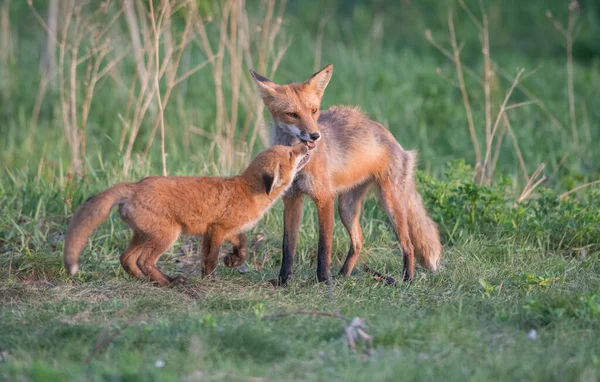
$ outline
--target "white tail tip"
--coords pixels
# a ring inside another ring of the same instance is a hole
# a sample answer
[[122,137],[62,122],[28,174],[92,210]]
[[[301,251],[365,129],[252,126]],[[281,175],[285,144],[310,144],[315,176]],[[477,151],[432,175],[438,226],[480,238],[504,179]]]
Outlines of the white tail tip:
[[71,276],[75,275],[78,271],[79,268],[78,264],[74,264],[69,266],[68,267],[68,272],[70,276]]

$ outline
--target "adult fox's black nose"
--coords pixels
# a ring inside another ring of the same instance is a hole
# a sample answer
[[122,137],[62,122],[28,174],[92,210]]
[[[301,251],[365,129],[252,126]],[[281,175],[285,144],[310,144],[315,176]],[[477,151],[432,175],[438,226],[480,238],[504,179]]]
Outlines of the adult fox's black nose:
[[313,133],[309,135],[312,140],[314,141],[318,141],[320,138],[321,137],[319,133]]

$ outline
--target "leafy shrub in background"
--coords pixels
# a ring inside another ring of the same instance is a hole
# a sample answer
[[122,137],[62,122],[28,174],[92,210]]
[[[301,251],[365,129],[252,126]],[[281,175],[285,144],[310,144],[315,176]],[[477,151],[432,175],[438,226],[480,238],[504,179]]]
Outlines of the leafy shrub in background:
[[516,203],[516,197],[509,189],[511,182],[506,178],[492,186],[480,186],[471,181],[472,169],[461,160],[450,165],[442,178],[437,179],[419,172],[420,190],[434,220],[439,224],[441,233],[445,241],[451,244],[456,240],[466,234],[491,235],[495,237],[514,237],[547,250],[568,252],[577,251],[582,255],[600,249],[600,208],[597,202],[600,192],[593,189],[587,190],[587,196],[579,199],[571,198],[560,201],[557,192],[547,188],[540,188],[535,196],[521,203]]

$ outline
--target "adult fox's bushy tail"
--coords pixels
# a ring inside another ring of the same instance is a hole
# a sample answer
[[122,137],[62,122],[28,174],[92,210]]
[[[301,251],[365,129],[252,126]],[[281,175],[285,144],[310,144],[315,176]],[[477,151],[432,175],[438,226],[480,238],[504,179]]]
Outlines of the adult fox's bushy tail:
[[69,223],[65,241],[64,252],[64,263],[69,275],[73,275],[78,271],[80,253],[85,246],[88,238],[96,229],[100,224],[108,218],[110,211],[114,205],[130,197],[134,191],[133,183],[120,183],[96,195],[89,198],[77,211],[71,219]]
[[437,224],[429,217],[415,183],[414,178],[414,169],[416,166],[416,157],[417,155],[415,151],[407,151],[409,159],[406,164],[409,169],[406,173],[407,179],[402,183],[406,187],[403,199],[406,205],[408,221],[409,235],[414,248],[415,256],[421,260],[426,267],[432,271],[437,270],[442,253],[442,247]]

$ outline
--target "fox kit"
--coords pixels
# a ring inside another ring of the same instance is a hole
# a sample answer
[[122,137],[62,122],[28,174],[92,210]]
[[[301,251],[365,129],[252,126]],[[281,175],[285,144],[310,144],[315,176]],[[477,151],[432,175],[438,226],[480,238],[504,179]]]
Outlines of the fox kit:
[[231,242],[235,249],[223,259],[229,267],[241,265],[246,257],[246,238],[243,232],[251,229],[277,199],[289,188],[297,172],[308,163],[310,155],[305,145],[288,146],[273,146],[256,157],[242,175],[229,178],[207,177],[148,177],[136,183],[124,183],[118,184],[88,199],[78,210],[70,222],[65,240],[64,263],[70,275],[77,273],[80,253],[92,233],[108,216],[112,207],[118,205],[121,218],[135,231],[131,242],[120,258],[123,268],[131,275],[138,278],[147,277],[160,286],[183,282],[182,278],[172,278],[161,272],[156,266],[157,259],[169,249],[180,234],[203,235],[201,268],[204,276],[208,276],[214,273],[220,246],[225,241]]
[[369,119],[355,107],[332,107],[325,111],[320,110],[321,99],[332,75],[333,65],[328,65],[304,82],[278,85],[251,70],[251,74],[257,84],[264,102],[272,116],[274,144],[290,146],[302,142],[310,149],[311,161],[296,177],[292,186],[284,196],[284,227],[282,264],[278,283],[285,285],[291,273],[303,206],[303,194],[309,195],[316,204],[319,224],[317,275],[319,281],[329,280],[334,219],[334,199],[338,195],[338,212],[343,224],[349,233],[351,245],[348,255],[340,271],[342,275],[350,275],[362,249],[363,237],[359,222],[362,201],[370,187],[374,185],[378,192],[380,204],[387,214],[403,249],[404,263],[404,279],[412,279],[414,272],[414,254],[432,271],[437,269],[442,252],[437,226],[428,216],[413,179],[416,157],[416,152],[404,150],[389,131],[380,124]]

